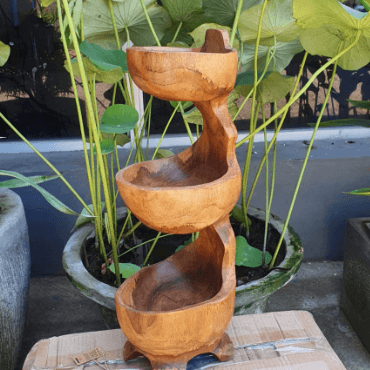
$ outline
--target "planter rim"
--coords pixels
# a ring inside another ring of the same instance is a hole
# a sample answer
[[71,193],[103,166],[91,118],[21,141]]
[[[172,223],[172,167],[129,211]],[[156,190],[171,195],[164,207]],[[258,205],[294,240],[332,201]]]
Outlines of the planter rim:
[[[63,267],[68,278],[82,294],[101,305],[115,311],[115,293],[117,288],[113,287],[98,280],[88,272],[82,262],[81,255],[81,247],[84,240],[88,237],[94,235],[94,225],[89,223],[80,227],[68,240],[63,252]],[[286,232],[284,238],[286,245],[286,254],[284,260],[280,263],[278,267],[291,267],[291,271],[285,271],[273,270],[266,277],[236,287],[236,292],[237,296],[241,294],[263,289],[267,284],[282,282],[280,287],[286,285],[294,276],[300,265],[302,259],[303,249],[300,244],[300,240],[298,236],[290,226]],[[284,225],[283,221],[272,213],[269,222],[280,234]],[[265,211],[259,209],[254,207],[249,207],[248,214],[253,217],[261,219],[265,219]],[[123,217],[127,211],[127,207],[121,207],[117,209],[117,218]],[[289,262],[293,257],[297,260],[292,267]],[[270,291],[259,296],[259,298],[270,295]],[[300,258],[296,258],[299,254]]]
[[[295,272],[299,268],[303,255],[303,248],[301,245],[301,241],[299,237],[291,227],[289,226],[285,232],[284,239],[286,246],[286,254],[282,262],[276,267],[287,268],[290,260],[295,256],[300,254],[301,258],[292,266],[288,266]],[[272,271],[267,275],[264,278],[253,281],[247,283],[236,287],[236,292],[239,292],[247,290],[252,290],[267,283],[270,283],[274,280],[281,278],[282,274],[291,274],[291,271],[279,271],[278,269]],[[284,225],[284,221],[278,217],[270,213],[269,224],[272,225],[281,235]],[[265,211],[257,208],[249,206],[248,211],[248,215],[260,219],[265,219]],[[283,285],[285,285],[291,280],[289,280]],[[294,272],[291,277],[293,279]]]

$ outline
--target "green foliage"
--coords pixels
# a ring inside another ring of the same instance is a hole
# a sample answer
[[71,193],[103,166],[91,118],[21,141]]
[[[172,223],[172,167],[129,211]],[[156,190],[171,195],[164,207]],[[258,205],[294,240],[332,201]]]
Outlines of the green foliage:
[[[244,223],[244,214],[242,208],[238,203],[237,205],[235,205],[231,212],[231,215],[237,222]],[[251,225],[251,221],[247,216],[247,221],[248,225],[245,225],[246,227]]]
[[125,134],[114,134],[102,132],[102,135],[103,139],[107,139],[113,141],[115,140],[117,145],[121,146],[122,147],[126,144],[130,142],[130,141],[129,137]]
[[20,178],[16,178],[11,180],[7,180],[2,182],[0,182],[0,188],[9,188],[7,189],[13,188],[17,188],[29,186],[29,181],[36,184],[41,183],[55,179],[59,178],[59,176],[57,175],[52,175],[50,176],[33,176],[27,177],[28,182],[26,182]]
[[304,0],[294,0],[293,5],[293,15],[297,20],[297,25],[302,29],[300,40],[305,50],[314,55],[317,54],[330,57],[337,55],[339,50],[346,48],[354,42],[358,33],[360,33],[360,38],[356,45],[339,59],[338,64],[341,68],[348,70],[355,70],[364,66],[370,62],[370,46],[368,41],[370,34],[370,18],[369,13],[363,13],[349,8],[335,0],[310,0],[309,2]]
[[[295,40],[299,35],[299,30],[293,17],[292,6],[292,0],[275,0],[268,2],[263,18],[260,44],[266,46],[273,46],[278,42],[289,42]],[[242,42],[255,43],[257,37],[257,33],[259,18],[261,11],[262,4],[261,4],[244,11],[241,15],[239,20],[238,27]]]
[[[261,266],[262,262],[263,252],[258,249],[253,247],[249,245],[246,239],[242,236],[236,236],[236,247],[235,264],[238,266],[252,267],[252,268]],[[273,258],[269,252],[266,252],[265,257],[265,264],[269,264]]]
[[[258,49],[258,70],[261,71],[263,70],[266,64],[266,59],[272,54],[272,58],[268,66],[267,71],[273,71],[282,72],[289,64],[294,56],[304,50],[300,42],[299,38],[294,40],[289,42],[278,42],[274,45],[270,47],[266,46],[260,45]],[[255,49],[255,45],[243,44],[243,54],[241,58],[241,72],[252,71],[254,70],[253,63]]]
[[[227,26],[231,26],[234,20],[238,4],[238,0],[203,0],[203,7],[207,15],[217,23],[221,25]],[[263,2],[263,0],[244,0],[242,10],[245,10]]]
[[[113,2],[113,12],[121,44],[122,45],[127,41],[128,37],[126,30],[128,30],[130,39],[134,44],[139,46],[146,45],[155,45],[155,40],[151,32],[144,14],[140,1],[136,0],[126,0],[121,2]],[[107,4],[104,0],[87,0],[84,5],[83,11],[84,17],[84,26],[85,38],[87,42],[95,44],[107,49],[113,50],[117,49],[109,8]],[[146,7],[155,31],[159,39],[163,37],[165,30],[171,26],[171,19],[168,13],[163,7],[159,6],[155,0],[143,0]]]
[[[15,187],[32,186],[41,193],[48,203],[61,212],[66,214],[73,215],[79,215],[68,207],[51,194],[44,189],[37,185],[37,183],[32,176],[30,179],[18,173],[11,171],[0,170],[0,175],[15,177],[18,181],[12,184],[16,184],[18,186],[12,186]],[[37,182],[44,182],[53,179],[59,176],[56,176],[51,178],[47,178],[42,181]]]
[[97,45],[91,44],[85,41],[83,41],[80,46],[80,50],[84,55],[88,57],[91,62],[98,68],[104,71],[108,71],[113,70],[120,67],[123,72],[128,72],[127,61],[126,53],[121,50],[107,50]]
[[370,102],[368,101],[359,101],[348,99],[346,100],[351,103],[354,107],[361,108],[365,109],[370,110]]
[[[257,86],[257,100],[262,104],[271,103],[283,99],[293,88],[295,82],[293,77],[285,76],[277,72],[272,72]],[[237,90],[243,96],[247,96],[250,92],[254,85],[246,85],[244,86],[236,86],[235,90]]]
[[[196,124],[199,125],[203,125],[203,118],[200,112],[197,108],[193,107],[195,108],[190,110],[184,114],[184,118],[190,123]],[[227,104],[230,115],[233,117],[237,111],[238,108],[235,102],[240,96],[239,92],[234,89],[229,95],[227,100]]]
[[[128,263],[119,263],[119,272],[122,277],[122,278],[126,279],[128,278],[135,273],[140,270],[140,267],[134,264]],[[115,268],[114,264],[111,264],[109,267],[110,271],[112,271],[114,274],[115,272]]]
[[136,109],[130,106],[122,104],[116,104],[106,109],[102,116],[100,125],[99,127],[100,131],[107,133],[112,133],[123,134],[133,130],[139,118],[139,115]]
[[[94,219],[92,219],[89,212],[84,208],[83,208],[75,223],[75,224],[72,230],[74,230],[80,227],[85,224],[90,222],[94,222]],[[101,205],[102,212],[104,211],[105,207],[105,202],[102,202]],[[93,210],[93,205],[91,204],[87,206],[92,212]]]
[[[123,75],[121,67],[119,67],[106,71],[99,68],[94,65],[86,56],[83,60],[84,73],[90,76],[94,75],[96,80],[97,81],[112,84],[116,83],[122,79]],[[77,60],[73,59],[72,64],[73,74],[76,76],[81,77],[81,75]],[[66,61],[65,63],[65,67],[68,72],[70,72]]]
[[0,41],[0,67],[4,65],[7,61],[10,55],[10,46],[5,44],[4,43]]
[[163,6],[168,12],[173,22],[185,22],[190,19],[193,13],[200,13],[202,10],[201,3],[203,2],[200,0],[162,0]]

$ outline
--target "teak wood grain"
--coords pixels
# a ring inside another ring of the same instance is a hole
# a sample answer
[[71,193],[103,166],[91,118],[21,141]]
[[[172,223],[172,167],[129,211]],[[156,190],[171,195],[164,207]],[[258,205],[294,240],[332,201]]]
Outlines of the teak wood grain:
[[125,361],[143,354],[150,360],[153,369],[166,368],[186,368],[186,362],[200,353],[212,352],[222,361],[231,359],[234,347],[225,332],[233,314],[235,295],[235,238],[229,220],[229,213],[239,198],[241,183],[241,174],[235,154],[236,129],[231,119],[226,103],[228,95],[234,86],[237,70],[237,53],[230,47],[227,32],[219,30],[207,30],[204,46],[199,49],[191,49],[156,47],[132,47],[127,50],[127,56],[129,71],[134,81],[143,91],[165,100],[192,101],[202,114],[204,121],[202,135],[191,147],[176,155],[158,160],[134,164],[118,172],[116,178],[120,194],[126,205],[138,219],[151,228],[162,232],[182,234],[199,231],[199,238],[182,250],[161,262],[140,270],[121,285],[116,294],[116,306],[119,323],[128,340],[124,350]]

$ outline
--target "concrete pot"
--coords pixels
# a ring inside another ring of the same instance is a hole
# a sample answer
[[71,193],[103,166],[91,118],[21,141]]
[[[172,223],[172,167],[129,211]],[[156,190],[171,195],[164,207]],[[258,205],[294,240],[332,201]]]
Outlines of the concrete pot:
[[347,219],[344,244],[343,265],[343,285],[340,306],[346,316],[369,352],[370,352],[370,251],[370,218]]
[[14,370],[21,344],[26,313],[26,309],[30,272],[30,254],[28,230],[22,201],[18,195],[9,189],[0,189],[0,370]]
[[[99,281],[89,274],[82,263],[81,256],[82,251],[88,237],[94,236],[94,226],[91,224],[86,224],[77,230],[68,241],[63,252],[63,266],[67,276],[74,285],[82,294],[98,303],[104,319],[111,327],[116,325],[115,310],[115,305],[114,296],[117,289]],[[262,279],[245,284],[236,288],[235,315],[263,312],[269,296],[292,280],[299,268],[303,257],[303,250],[299,237],[291,227],[286,233],[285,240],[287,247],[285,258],[278,267],[289,268],[289,271],[283,271],[275,270]],[[283,228],[283,221],[275,216],[270,217],[270,224],[280,233]],[[264,220],[265,215],[264,211],[251,207],[248,212],[252,216]],[[117,214],[118,219],[126,214],[126,208],[120,208]]]

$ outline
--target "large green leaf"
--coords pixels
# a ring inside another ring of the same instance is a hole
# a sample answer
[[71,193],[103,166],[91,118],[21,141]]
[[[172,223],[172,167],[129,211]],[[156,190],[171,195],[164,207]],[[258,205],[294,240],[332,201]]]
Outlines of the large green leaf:
[[0,41],[0,66],[3,66],[7,61],[9,57],[10,53],[10,46],[5,44],[4,43]]
[[128,132],[134,129],[137,122],[138,123],[139,115],[135,108],[124,104],[115,104],[115,105],[108,107],[104,112],[102,116],[100,125],[99,130],[106,133],[118,133],[123,134]]
[[[287,42],[292,41],[299,36],[300,30],[296,25],[295,19],[293,18],[292,3],[293,0],[270,0],[267,4],[263,17],[261,33],[260,45],[272,46],[277,42]],[[257,36],[258,24],[262,8],[262,4],[261,4],[244,11],[240,16],[238,27],[242,42],[255,43]]]
[[[23,180],[16,178],[14,179],[1,182],[0,183],[0,188],[17,188],[29,186],[29,184],[24,182]],[[61,177],[57,175],[53,175],[51,176],[35,176],[27,177],[28,180],[36,184],[41,183],[52,180]]]
[[[113,11],[120,40],[122,46],[127,40],[126,27],[129,31],[130,39],[135,45],[155,45],[155,40],[150,30],[139,0],[127,0],[123,2],[113,2]],[[104,0],[87,0],[84,4],[83,10],[84,18],[84,28],[86,41],[112,50],[117,49],[110,14],[109,8]],[[163,37],[165,30],[171,26],[171,20],[169,14],[163,7],[159,6],[155,0],[143,0],[156,33],[159,39]]]
[[[94,74],[95,72],[95,77],[96,81],[99,81],[110,84],[114,84],[122,79],[124,75],[120,66],[114,69],[106,71],[102,70],[94,65],[87,57],[83,57],[83,64],[86,74]],[[72,67],[74,76],[80,77],[81,75],[77,61],[75,58],[72,62]],[[69,73],[69,70],[67,62],[65,60],[64,66]]]
[[[198,109],[194,108],[184,114],[185,119],[190,123],[201,125],[203,125],[203,119],[202,115]],[[234,89],[229,95],[228,97],[227,104],[230,115],[232,118],[237,112],[238,108],[234,101],[240,97],[240,93],[238,92]]]
[[[230,38],[231,32],[231,28],[217,24],[211,23],[206,23],[196,28],[196,29],[189,33],[192,37],[194,41],[192,47],[197,48],[198,48],[202,47],[205,41],[205,35],[207,30],[210,29],[217,29],[229,31],[228,32]],[[233,49],[234,47],[237,51],[239,48],[239,42],[235,39],[233,45]]]
[[[119,272],[125,280],[126,279],[128,278],[135,273],[140,270],[140,267],[134,264],[128,263],[119,263]],[[109,267],[110,271],[112,271],[114,274],[115,272],[115,268],[114,264],[111,264]]]
[[173,21],[178,22],[183,22],[187,21],[194,12],[200,12],[202,9],[201,5],[202,1],[200,0],[161,0],[164,7],[169,13]]
[[79,214],[75,212],[56,198],[51,194],[44,189],[37,185],[32,179],[30,180],[26,177],[18,173],[11,171],[0,170],[0,175],[2,175],[14,177],[24,182],[26,187],[27,186],[31,186],[35,188],[37,190],[43,195],[47,202],[59,211],[66,214],[73,215],[77,215]]
[[[294,56],[304,50],[300,42],[299,38],[289,42],[278,42],[276,45],[269,48],[268,46],[259,45],[258,52],[258,57],[257,62],[258,66],[258,70],[262,71],[265,67],[267,55],[275,51],[272,59],[267,69],[269,71],[274,70],[278,72],[282,72],[289,64]],[[255,45],[250,45],[245,43],[243,46],[243,54],[241,60],[241,65],[240,72],[250,71],[254,69],[253,65],[254,59]]]
[[[236,247],[235,264],[238,266],[252,267],[253,268],[261,266],[262,262],[263,252],[249,245],[247,241],[244,237],[239,235],[235,238],[236,240]],[[266,251],[265,256],[265,264],[268,264],[273,259],[270,253]]]
[[90,44],[85,41],[83,41],[80,46],[80,49],[83,54],[88,57],[91,62],[98,68],[104,71],[108,71],[113,70],[120,67],[123,72],[128,72],[127,61],[126,53],[122,50],[107,50],[99,46],[94,44]]
[[369,13],[365,14],[354,10],[344,6],[335,0],[312,0],[308,1],[302,0],[294,0],[293,5],[293,15],[297,20],[297,24],[302,30],[300,37],[302,45],[306,51],[313,55],[317,54],[330,57],[337,55],[340,48],[344,49],[354,42],[358,32],[361,33],[358,43],[350,50],[338,60],[338,65],[342,68],[348,70],[356,70],[364,66],[370,62],[370,47],[369,43],[370,35],[370,18]]
[[[331,120],[320,122],[320,127],[328,127],[347,126],[355,126],[370,127],[370,120],[364,119],[354,119],[346,118],[348,119],[343,119]],[[313,127],[317,124],[313,123],[308,123],[309,126]]]
[[[234,20],[234,19],[238,4],[238,0],[203,0],[203,8],[206,12],[207,16],[209,16],[214,22],[218,24],[227,26],[231,26]],[[244,0],[242,10],[248,9],[258,4],[263,2],[263,0]]]
[[[282,99],[293,89],[295,81],[294,82],[294,77],[284,76],[277,72],[271,72],[271,74],[265,79],[261,81],[257,88],[257,100],[262,104],[271,103]],[[235,90],[239,91],[242,96],[247,96],[253,87],[253,85],[248,85],[244,86],[236,86]]]

